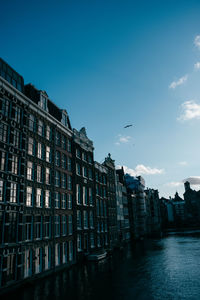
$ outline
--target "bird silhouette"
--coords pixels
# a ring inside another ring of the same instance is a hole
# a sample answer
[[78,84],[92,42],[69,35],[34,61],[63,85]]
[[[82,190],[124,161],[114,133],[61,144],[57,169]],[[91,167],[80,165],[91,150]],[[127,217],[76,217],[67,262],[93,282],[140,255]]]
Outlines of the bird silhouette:
[[134,125],[130,124],[125,126],[123,127],[126,128],[133,126]]

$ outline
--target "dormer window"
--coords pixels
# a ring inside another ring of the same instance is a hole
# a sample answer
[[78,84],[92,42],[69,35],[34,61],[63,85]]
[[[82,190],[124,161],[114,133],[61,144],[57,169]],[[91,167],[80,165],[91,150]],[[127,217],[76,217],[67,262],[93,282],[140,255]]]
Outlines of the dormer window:
[[41,93],[40,97],[40,101],[38,103],[39,106],[43,109],[47,111],[48,111],[47,106],[47,98],[43,95]]
[[65,111],[62,111],[62,118],[61,122],[64,126],[68,127],[68,123],[67,114]]

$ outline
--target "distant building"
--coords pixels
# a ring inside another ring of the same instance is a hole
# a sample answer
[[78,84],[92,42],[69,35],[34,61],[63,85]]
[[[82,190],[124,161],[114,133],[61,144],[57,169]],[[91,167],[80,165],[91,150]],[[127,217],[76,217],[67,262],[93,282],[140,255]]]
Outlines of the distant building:
[[125,180],[127,188],[128,195],[130,224],[130,229],[132,238],[135,239],[143,238],[146,234],[146,212],[145,195],[144,190],[145,186],[145,182],[143,178],[141,176],[135,177],[132,176],[128,174],[125,174]]
[[176,193],[173,199],[172,200],[173,205],[174,209],[174,217],[176,225],[183,225],[186,220],[185,205],[185,201],[179,196],[177,192]]
[[147,224],[146,228],[147,232],[147,235],[151,237],[152,236],[160,236],[161,232],[161,214],[160,201],[159,197],[158,190],[150,189],[146,189],[145,192],[146,198],[145,196],[146,208],[146,220]]

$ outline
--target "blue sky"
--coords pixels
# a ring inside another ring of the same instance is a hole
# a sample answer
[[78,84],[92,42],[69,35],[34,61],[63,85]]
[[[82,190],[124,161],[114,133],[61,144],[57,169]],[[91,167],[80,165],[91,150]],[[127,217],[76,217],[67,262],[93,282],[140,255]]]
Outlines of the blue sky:
[[[94,141],[96,161],[102,162],[109,151],[117,164],[126,166],[131,174],[141,175],[145,178],[146,186],[158,189],[161,196],[173,196],[177,189],[182,196],[183,190],[182,180],[196,176],[191,181],[196,189],[200,188],[200,140],[199,136],[200,120],[200,1],[121,1],[94,1],[52,1],[1,1],[0,31],[1,35],[1,57],[5,60],[23,76],[26,83],[32,82],[37,88],[45,90],[49,96],[59,107],[67,109],[73,127],[79,129],[85,125],[89,137]],[[124,130],[124,126],[130,123],[134,125]]]

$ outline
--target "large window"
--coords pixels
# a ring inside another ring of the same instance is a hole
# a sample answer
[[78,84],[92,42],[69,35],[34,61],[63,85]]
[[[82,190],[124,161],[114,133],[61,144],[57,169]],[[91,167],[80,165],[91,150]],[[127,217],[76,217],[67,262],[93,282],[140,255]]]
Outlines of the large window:
[[72,176],[68,175],[67,178],[67,188],[70,192],[72,189]]
[[61,208],[64,209],[66,208],[66,206],[67,194],[63,193],[61,195]]
[[67,180],[66,176],[67,177],[65,173],[62,173],[61,183],[61,187],[65,189],[66,189],[66,178]]
[[93,188],[89,187],[89,203],[92,207],[93,204],[93,200],[92,189]]
[[86,178],[87,176],[87,168],[84,166],[83,165],[82,172],[84,177]]
[[76,173],[77,175],[81,175],[81,168],[79,163],[76,163]]
[[94,234],[92,233],[90,233],[90,244],[91,248],[94,248],[95,247]]
[[90,167],[88,170],[88,178],[92,180],[92,169]]
[[55,154],[55,162],[56,166],[60,166],[60,158],[61,156],[59,151],[56,151]]
[[72,194],[67,194],[67,200],[68,204],[67,207],[68,209],[72,209]]
[[14,120],[15,121],[18,123],[20,123],[21,117],[21,111],[20,107],[16,106],[13,106],[12,111],[12,117]]
[[50,169],[46,167],[45,178],[45,180],[46,184],[50,184]]
[[34,155],[34,142],[33,138],[30,138],[29,136],[28,143],[28,154],[30,155]]
[[73,259],[73,241],[69,241],[69,261],[72,261]]
[[80,251],[82,250],[81,241],[81,235],[79,234],[77,234],[77,250]]
[[83,186],[83,205],[88,205],[88,192],[87,187]]
[[60,236],[60,216],[56,215],[55,217],[54,215],[54,226],[55,228],[54,227],[55,231],[55,235],[56,237]]
[[9,115],[9,101],[5,99],[1,99],[0,102],[1,106],[0,104],[1,110],[2,115],[7,116]]
[[31,231],[33,230],[32,226],[33,228],[32,217],[31,215],[27,215],[26,217],[25,215],[25,241],[28,241],[32,240],[32,236],[33,232]]
[[16,129],[14,129],[13,134],[13,141],[12,142],[15,147],[19,148],[20,142],[20,132]]
[[27,186],[29,187],[27,187],[26,198],[26,206],[32,206],[32,187]]
[[28,180],[32,180],[33,178],[33,163],[29,161],[27,163],[27,178]]
[[35,235],[35,239],[41,239],[42,237],[42,217],[40,215],[36,215],[35,217],[34,230]]
[[61,142],[61,146],[65,151],[66,149],[66,137],[62,135]]
[[68,139],[67,142],[67,150],[70,154],[71,152],[71,140]]
[[67,216],[62,216],[62,226],[61,224],[62,228],[62,235],[65,236],[67,235]]
[[11,182],[10,185],[10,202],[15,203],[17,202],[17,184],[13,182]]
[[42,159],[42,145],[39,141],[37,145],[37,157],[41,159]]
[[44,126],[43,122],[40,120],[38,120],[38,134],[41,136],[43,136],[43,132]]
[[47,190],[45,192],[45,206],[46,208],[50,208],[50,192],[51,191]]
[[82,227],[81,213],[81,211],[79,210],[77,210],[77,229],[81,229]]
[[37,165],[37,182],[40,182],[41,184],[42,180],[42,167],[39,165]]
[[59,192],[55,192],[55,200],[54,198],[55,202],[55,208],[60,208],[60,193]]
[[94,228],[94,218],[93,213],[94,212],[90,211],[90,228]]
[[1,179],[0,181],[0,201],[3,201],[4,185],[3,183],[4,183]]
[[84,228],[87,229],[88,227],[88,212],[87,211],[83,211],[84,221]]
[[55,173],[55,186],[60,187],[60,172],[56,170]]
[[46,139],[49,140],[50,140],[51,136],[51,131],[50,126],[47,125],[46,128]]
[[14,155],[12,155],[11,162],[11,172],[16,175],[18,174],[18,157]]
[[5,142],[7,142],[7,138],[8,126],[5,124],[1,122],[0,123],[0,141]]
[[68,218],[68,227],[69,235],[72,235],[73,233],[73,226],[72,219],[72,215],[69,215]]
[[46,161],[49,162],[50,162],[50,147],[48,146],[46,146]]
[[58,147],[59,145],[60,147],[61,137],[60,133],[56,131],[55,136],[55,143]]
[[42,193],[41,189],[37,188],[36,191],[36,206],[38,207],[42,207]]
[[72,161],[70,157],[68,157],[67,160],[67,167],[68,171],[70,171],[71,173],[72,169]]
[[62,165],[62,168],[65,169],[66,169],[66,161],[67,159],[65,154],[62,154],[62,163],[61,161]]
[[50,236],[50,229],[51,227],[50,216],[44,216],[44,236],[45,238],[49,238]]
[[2,151],[0,151],[0,169],[1,171],[5,171],[5,163],[6,153]]
[[76,149],[76,157],[80,158],[81,160],[81,153],[80,149]]
[[76,184],[76,200],[77,204],[81,204],[81,188],[79,184]]
[[31,113],[29,116],[29,130],[34,131],[35,118]]

